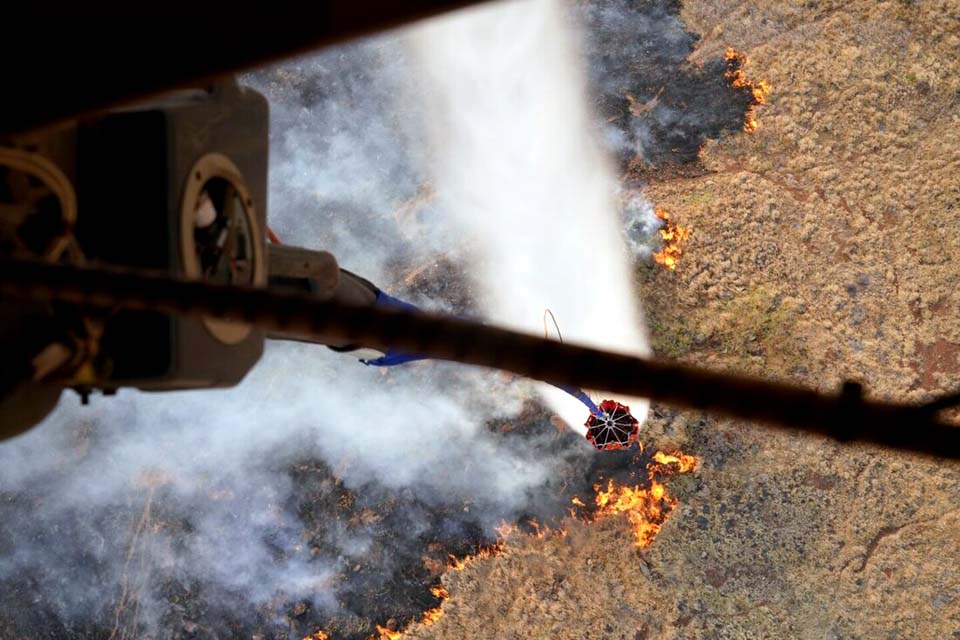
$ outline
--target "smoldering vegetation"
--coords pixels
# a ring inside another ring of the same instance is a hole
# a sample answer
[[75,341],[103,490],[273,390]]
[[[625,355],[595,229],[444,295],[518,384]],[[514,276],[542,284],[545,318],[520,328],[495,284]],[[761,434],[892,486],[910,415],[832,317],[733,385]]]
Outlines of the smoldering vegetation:
[[[437,604],[429,591],[451,555],[463,556],[492,541],[499,522],[549,523],[565,515],[572,496],[586,497],[606,477],[624,479],[643,465],[634,452],[596,454],[580,436],[555,421],[521,379],[447,364],[425,363],[386,373],[368,369],[319,347],[272,343],[264,359],[238,388],[223,391],[149,395],[126,390],[83,409],[70,391],[46,423],[16,441],[0,444],[0,637],[131,638],[301,637],[322,628],[336,638],[367,638],[377,622],[402,624]],[[270,222],[281,237],[295,244],[332,250],[345,266],[426,307],[463,313],[475,310],[478,295],[467,273],[470,248],[450,242],[450,231],[429,192],[415,79],[404,47],[392,35],[321,52],[243,77],[269,97],[272,108]],[[683,61],[697,40],[679,23],[677,2],[619,3],[598,1],[583,5],[599,121],[625,165],[639,155],[648,162],[690,161],[704,138],[740,128],[744,113],[721,112],[709,100],[722,95],[723,70],[692,67]],[[627,209],[639,252],[651,232],[647,202],[633,199]],[[628,95],[651,108],[635,115]]]

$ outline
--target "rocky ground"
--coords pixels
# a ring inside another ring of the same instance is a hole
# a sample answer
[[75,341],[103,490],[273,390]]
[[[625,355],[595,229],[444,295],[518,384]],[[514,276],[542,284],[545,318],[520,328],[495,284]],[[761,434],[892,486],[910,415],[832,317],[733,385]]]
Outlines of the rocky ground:
[[[688,0],[681,15],[688,28],[703,35],[691,60],[715,58],[731,45],[748,55],[747,75],[768,80],[773,89],[769,104],[758,109],[759,130],[727,136],[702,148],[699,171],[647,171],[647,195],[693,232],[677,271],[642,266],[637,274],[658,354],[709,367],[760,374],[831,390],[847,379],[860,379],[874,396],[917,401],[960,386],[960,66],[960,2],[785,2]],[[699,472],[670,481],[680,504],[652,546],[639,555],[624,524],[611,518],[592,525],[571,524],[568,537],[513,539],[501,557],[487,558],[442,576],[450,594],[440,621],[408,631],[415,638],[960,638],[960,466],[869,448],[839,446],[799,434],[776,433],[657,406],[645,432],[647,441],[676,444],[703,458]]]

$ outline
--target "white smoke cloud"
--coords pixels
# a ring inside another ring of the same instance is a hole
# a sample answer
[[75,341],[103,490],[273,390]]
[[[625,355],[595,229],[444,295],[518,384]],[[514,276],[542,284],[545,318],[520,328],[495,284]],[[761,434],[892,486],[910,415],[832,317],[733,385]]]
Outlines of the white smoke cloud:
[[[156,566],[158,573],[182,576],[183,583],[213,583],[236,596],[233,608],[253,608],[269,602],[279,591],[307,599],[318,607],[336,608],[336,582],[330,578],[364,557],[370,542],[363,531],[330,529],[324,556],[315,559],[303,545],[304,528],[293,508],[290,466],[301,460],[324,459],[348,488],[362,494],[371,483],[395,491],[412,487],[418,500],[428,504],[472,504],[473,516],[488,530],[525,507],[529,493],[552,476],[553,461],[538,459],[535,449],[508,447],[487,432],[484,421],[518,411],[520,391],[487,372],[454,370],[452,365],[421,365],[385,376],[320,347],[276,343],[239,387],[223,391],[150,394],[124,390],[112,399],[95,398],[87,409],[70,393],[45,423],[22,437],[0,445],[0,487],[36,504],[25,521],[6,521],[1,528],[17,553],[0,558],[0,579],[6,584],[36,570],[50,579],[41,589],[66,619],[90,619],[103,603],[115,602],[128,577],[127,558],[133,547],[134,565]],[[136,594],[143,624],[158,624],[170,607],[152,581],[145,578]],[[137,544],[133,533],[152,493],[154,512],[167,514],[160,521],[183,520],[185,529],[171,531],[151,523]],[[103,568],[81,567],[92,555]],[[80,574],[68,574],[66,567],[80,565]],[[38,531],[57,531],[57,536],[38,536]],[[399,534],[417,536],[414,527]],[[93,431],[83,436],[81,422]]]
[[635,191],[629,191],[623,194],[623,229],[627,245],[637,260],[647,260],[651,258],[657,230],[664,226],[664,221],[656,215],[654,206],[642,193]]

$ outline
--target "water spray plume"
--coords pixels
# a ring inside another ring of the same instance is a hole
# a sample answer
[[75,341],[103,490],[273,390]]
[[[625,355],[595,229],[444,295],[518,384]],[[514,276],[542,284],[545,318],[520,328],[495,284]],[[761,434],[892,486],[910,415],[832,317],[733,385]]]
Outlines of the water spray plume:
[[[411,37],[427,86],[425,94],[433,97],[430,134],[436,152],[431,183],[471,254],[477,256],[476,279],[482,291],[482,309],[492,322],[538,334],[544,309],[551,309],[562,322],[565,340],[640,355],[650,355],[643,319],[638,311],[616,198],[617,184],[609,162],[595,138],[595,120],[587,105],[584,74],[576,35],[562,4],[548,0],[528,0],[472,9],[415,29]],[[558,389],[537,385],[550,407],[570,425],[583,424],[583,410],[578,401]],[[630,406],[641,424],[647,415],[648,401],[638,398],[617,398]]]

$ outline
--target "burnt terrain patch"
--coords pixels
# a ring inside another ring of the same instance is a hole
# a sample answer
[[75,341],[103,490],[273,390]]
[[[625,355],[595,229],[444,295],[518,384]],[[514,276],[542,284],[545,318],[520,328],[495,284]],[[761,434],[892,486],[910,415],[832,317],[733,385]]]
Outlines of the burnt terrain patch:
[[663,171],[665,166],[686,175],[697,172],[699,150],[707,140],[741,131],[754,98],[749,87],[733,87],[727,74],[739,69],[742,62],[718,57],[697,65],[687,60],[700,40],[699,34],[689,31],[680,19],[681,0],[650,0],[635,2],[624,0],[591,0],[580,7],[587,26],[586,46],[596,109],[603,121],[608,148],[618,159],[622,169],[631,168],[641,173]]

